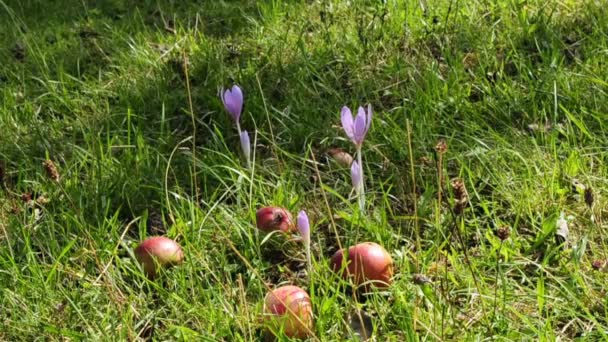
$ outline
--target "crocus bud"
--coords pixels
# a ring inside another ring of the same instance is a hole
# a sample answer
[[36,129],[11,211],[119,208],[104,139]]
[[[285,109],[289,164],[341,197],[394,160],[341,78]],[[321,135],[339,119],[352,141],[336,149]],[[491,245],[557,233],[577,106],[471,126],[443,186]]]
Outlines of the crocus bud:
[[243,95],[241,90],[239,86],[235,85],[231,88],[233,89],[222,90],[221,94],[221,98],[226,109],[232,117],[237,124],[238,124],[242,110],[243,104]]
[[247,160],[248,163],[250,159],[250,150],[251,152],[250,140],[249,135],[247,131],[242,131],[240,135],[240,141],[242,150],[246,160]]
[[256,213],[256,224],[258,228],[263,231],[268,232],[278,230],[285,232],[294,231],[295,229],[293,222],[292,216],[286,209],[278,207],[266,207],[259,209]]
[[305,247],[306,256],[309,272],[309,276],[312,271],[312,265],[310,249],[310,225],[308,217],[305,211],[300,211],[297,218],[297,227],[302,237]]
[[356,162],[358,161],[354,161],[351,166],[351,178],[353,187],[357,192],[358,193],[362,187],[362,171],[360,165]]
[[308,217],[305,211],[300,211],[297,217],[297,227],[305,243],[310,243],[310,226]]

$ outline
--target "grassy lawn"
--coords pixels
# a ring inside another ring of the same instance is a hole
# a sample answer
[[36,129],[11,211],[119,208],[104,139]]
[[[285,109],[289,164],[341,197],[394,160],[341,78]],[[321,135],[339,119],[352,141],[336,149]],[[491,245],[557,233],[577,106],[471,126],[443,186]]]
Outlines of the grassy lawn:
[[[440,340],[608,340],[608,41],[608,10],[601,0],[541,0],[233,1],[0,1],[0,340],[167,340],[252,341],[269,339],[261,318],[267,290],[285,284],[299,285],[310,294],[314,315],[313,341],[355,340],[360,313],[377,341]],[[392,255],[395,271],[390,288],[363,293],[331,271],[329,259],[337,249],[365,241],[378,242]],[[355,155],[355,147],[342,129],[339,110],[346,105],[353,110],[369,103],[374,111],[371,127],[362,146],[366,210],[361,211],[351,181],[351,169],[332,158],[332,147]],[[305,250],[298,234],[264,233],[256,228],[256,209],[271,205],[285,207],[294,215],[305,209],[311,221],[312,270],[307,270]],[[183,247],[185,261],[148,280],[133,253],[141,239],[160,234],[176,240]],[[246,168],[235,123],[224,108],[219,91],[237,83],[243,90],[245,102],[239,125],[251,134],[253,168]]]

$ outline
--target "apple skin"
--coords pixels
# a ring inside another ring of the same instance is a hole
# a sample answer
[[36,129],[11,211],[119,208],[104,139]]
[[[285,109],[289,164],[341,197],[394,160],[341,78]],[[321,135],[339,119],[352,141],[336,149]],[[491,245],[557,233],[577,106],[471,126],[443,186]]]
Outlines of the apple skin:
[[348,153],[341,149],[336,147],[337,148],[332,148],[328,150],[328,154],[342,167],[347,168],[351,166],[354,160],[352,156]]
[[142,264],[145,273],[151,280],[157,276],[160,267],[168,267],[179,264],[183,261],[184,255],[180,245],[173,240],[163,236],[155,236],[142,241],[135,250],[135,255],[138,261]]
[[299,287],[292,285],[287,285],[275,289],[266,295],[264,303],[265,322],[276,331],[282,331],[287,337],[304,338],[311,335],[313,328],[313,316],[311,300],[307,292]]
[[342,270],[342,264],[344,256],[344,250],[339,250],[333,255],[330,261],[333,270],[336,272],[342,271],[341,276],[344,278],[351,277],[355,286],[359,286],[370,281],[374,287],[384,289],[389,287],[392,281],[393,271],[393,261],[389,253],[381,246],[372,242],[364,242],[353,246],[348,249],[348,263],[346,268]]
[[257,228],[265,232],[277,231],[278,230],[284,232],[295,232],[296,228],[291,213],[285,209],[280,207],[264,207],[256,211],[256,224]]

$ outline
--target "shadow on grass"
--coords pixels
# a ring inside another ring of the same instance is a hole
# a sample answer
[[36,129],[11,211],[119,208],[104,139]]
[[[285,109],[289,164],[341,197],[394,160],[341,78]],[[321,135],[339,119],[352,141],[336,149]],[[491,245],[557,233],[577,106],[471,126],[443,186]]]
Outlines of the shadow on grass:
[[[0,79],[9,86],[4,98],[22,92],[22,100],[16,96],[6,106],[28,128],[25,134],[14,134],[14,141],[19,148],[0,148],[0,153],[12,170],[28,170],[30,178],[41,171],[30,166],[42,160],[46,153],[60,161],[78,160],[78,166],[71,169],[75,178],[92,186],[83,193],[104,191],[112,207],[109,211],[124,210],[123,218],[131,217],[148,208],[150,200],[162,203],[164,166],[177,143],[191,135],[193,130],[185,79],[183,47],[187,45],[190,84],[198,147],[215,149],[227,153],[238,150],[238,139],[217,95],[219,88],[237,81],[245,91],[245,112],[242,119],[243,127],[273,133],[276,141],[262,141],[263,146],[278,143],[288,151],[303,154],[307,143],[339,135],[338,109],[344,104],[372,103],[377,112],[390,111],[401,113],[407,104],[410,119],[418,119],[439,135],[449,135],[464,123],[480,119],[480,113],[489,113],[487,125],[506,132],[514,126],[520,127],[552,111],[552,94],[541,88],[551,79],[546,71],[531,79],[524,71],[540,67],[549,69],[553,53],[567,66],[569,58],[562,45],[573,40],[577,42],[594,33],[585,24],[571,36],[566,34],[574,24],[549,21],[539,29],[531,30],[542,17],[526,22],[530,26],[515,38],[513,47],[507,47],[508,39],[498,48],[483,45],[474,28],[446,31],[439,27],[418,39],[400,38],[419,49],[383,51],[384,43],[365,39],[366,30],[358,30],[359,40],[337,35],[326,41],[314,37],[318,22],[313,10],[304,22],[255,41],[249,37],[253,22],[263,21],[262,10],[255,1],[122,2],[10,1],[5,3],[16,19],[1,39],[8,48],[1,51]],[[190,156],[181,152],[173,162],[175,183],[184,184],[184,192],[190,193]],[[481,52],[505,54],[504,59],[468,66],[464,57],[474,52],[482,59]],[[206,182],[203,196],[212,195],[222,186],[223,176],[211,173],[199,175]],[[500,93],[500,84],[523,81],[540,87],[540,91],[526,89],[515,93]],[[84,200],[84,207],[92,206],[98,214],[109,209],[96,198]],[[479,82],[484,91],[472,97],[464,89]],[[432,61],[428,66],[396,67],[400,60],[421,64]],[[211,164],[219,160],[203,154],[203,162]],[[362,54],[354,57],[342,52],[349,48]],[[218,131],[224,134],[228,147],[215,135]],[[4,10],[1,15],[5,23],[13,21]],[[487,77],[488,73],[501,73],[502,79]],[[403,123],[405,115],[395,114],[397,123]],[[402,149],[394,153],[403,160],[406,156]],[[447,89],[445,93],[431,93],[435,89]],[[571,54],[583,56],[579,47]],[[450,69],[441,75],[443,64]],[[339,18],[330,25],[340,26]],[[592,23],[583,16],[579,21]]]

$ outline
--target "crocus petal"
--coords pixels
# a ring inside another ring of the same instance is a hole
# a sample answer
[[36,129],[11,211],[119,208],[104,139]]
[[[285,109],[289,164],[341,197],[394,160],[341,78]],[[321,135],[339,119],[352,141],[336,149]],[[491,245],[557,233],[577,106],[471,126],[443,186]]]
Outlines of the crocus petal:
[[356,144],[362,144],[364,139],[367,132],[366,117],[364,109],[361,107],[359,107],[358,113],[355,119],[354,124],[354,132],[355,140]]
[[351,166],[351,177],[353,188],[358,192],[362,183],[361,169],[359,164],[355,161],[354,161]]
[[226,90],[222,89],[221,96],[222,101],[227,112],[234,118],[234,115],[232,114],[233,110],[231,95],[231,93],[230,89]]
[[233,108],[232,103],[231,89],[227,89],[225,90],[223,89],[221,94],[223,103],[226,110],[232,115]]
[[238,117],[241,114],[243,105],[243,95],[242,91],[238,85],[234,85],[232,88],[232,95],[235,102],[234,104],[235,108],[234,107],[235,112],[238,112]]
[[297,227],[302,237],[307,244],[310,240],[310,225],[308,217],[305,211],[300,211],[297,217]]
[[242,111],[243,103],[243,95],[241,89],[237,85],[233,85],[232,89],[229,89],[222,93],[222,100],[226,109],[235,121],[238,122]]
[[250,156],[251,147],[250,146],[250,140],[248,132],[245,130],[241,132],[240,137],[241,148],[246,159],[249,160]]
[[226,101],[226,94],[230,93],[229,92],[229,90],[225,90],[223,87],[220,92],[220,97],[224,106],[227,111],[229,111],[227,102]]
[[341,110],[341,118],[342,126],[347,136],[352,140],[354,140],[353,118],[350,110],[348,107],[344,106]]

